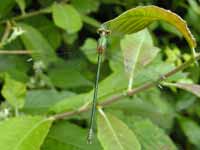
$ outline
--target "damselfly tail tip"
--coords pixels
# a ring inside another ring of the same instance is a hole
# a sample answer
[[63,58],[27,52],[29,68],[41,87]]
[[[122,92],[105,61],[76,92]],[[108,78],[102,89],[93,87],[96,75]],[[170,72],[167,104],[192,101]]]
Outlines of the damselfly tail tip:
[[91,127],[88,132],[87,140],[87,144],[92,144],[93,133],[93,129]]

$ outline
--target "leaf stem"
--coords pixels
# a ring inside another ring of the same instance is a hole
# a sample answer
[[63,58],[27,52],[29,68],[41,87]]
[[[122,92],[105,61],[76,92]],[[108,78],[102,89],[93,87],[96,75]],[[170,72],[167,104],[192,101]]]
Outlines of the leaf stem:
[[[124,93],[124,91],[121,92],[113,95],[103,101],[104,102],[99,103],[99,104],[101,107],[105,107],[110,105],[115,102],[118,101],[124,97],[128,96],[132,96],[138,93],[142,92],[155,86],[160,82],[163,81],[168,78],[180,71],[185,69],[186,68],[196,61],[200,60],[200,54],[196,54],[195,58],[196,59],[192,58],[181,65],[168,72],[160,77],[155,81],[153,82],[149,82],[138,87],[134,88],[130,91]],[[90,109],[89,105],[88,107],[85,107],[82,109],[62,113],[51,116],[51,117],[55,118],[55,120],[61,119],[72,116],[80,114],[84,112],[86,112],[90,110]]]

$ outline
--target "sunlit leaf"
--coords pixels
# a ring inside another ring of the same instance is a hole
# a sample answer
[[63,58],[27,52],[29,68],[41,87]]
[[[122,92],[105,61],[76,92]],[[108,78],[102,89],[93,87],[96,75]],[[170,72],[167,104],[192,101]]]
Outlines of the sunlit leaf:
[[129,34],[139,31],[151,24],[152,22],[162,20],[160,21],[165,21],[170,24],[176,27],[183,35],[189,44],[189,45],[192,49],[196,47],[196,42],[188,27],[187,26],[186,22],[182,19],[176,14],[168,10],[155,6],[140,6],[142,7],[137,7],[129,10],[125,12],[119,16],[115,18],[114,19],[104,23],[103,26],[104,27],[110,30],[111,30],[112,33],[116,33]]
[[84,106],[85,105],[90,103],[92,99],[92,94],[90,93],[83,93],[85,94],[81,94],[73,96],[72,96],[65,98],[61,99],[63,100],[59,102],[54,105],[55,106],[50,107],[49,111],[58,113],[66,111],[75,110]]
[[123,53],[124,59],[125,70],[131,83],[129,82],[130,83],[129,87],[131,90],[132,85],[132,81],[135,74],[134,73],[137,66],[139,67],[143,67],[151,62],[155,57],[159,51],[159,50],[157,47],[153,46],[153,42],[150,34],[147,29],[141,31],[130,35],[126,35],[121,41],[121,48]]
[[84,44],[81,48],[81,49],[86,56],[92,63],[96,63],[97,61],[97,57],[98,57],[97,53],[92,52],[95,51],[96,51],[97,43],[97,41],[95,39],[89,38],[85,40]]
[[162,129],[158,127],[149,120],[145,119],[141,119],[141,121],[135,121],[134,118],[129,118],[126,123],[128,124],[128,125],[134,132],[138,138],[139,142],[141,143],[142,149],[143,150],[165,150],[163,149],[170,150],[177,150],[176,146],[169,137]]
[[7,101],[15,108],[22,108],[24,105],[26,93],[26,84],[20,82],[10,78],[7,74],[5,77],[5,82],[3,88],[1,92],[2,92],[2,94]]
[[141,146],[138,140],[133,131],[130,130],[123,122],[119,120],[115,117],[109,114],[110,115],[105,115],[102,111],[98,116],[97,122],[98,128],[98,138],[100,142],[104,149],[105,150],[141,150]]
[[82,25],[82,23],[81,18],[79,14],[76,10],[72,5],[64,4],[62,4],[54,3],[53,8],[53,19],[55,24],[59,27],[65,30],[69,33],[73,33],[77,32],[81,29]]
[[0,149],[3,150],[39,150],[42,143],[48,132],[52,122],[52,120],[43,118],[38,116],[39,117],[29,117],[25,116],[23,117],[11,118],[7,120],[0,122],[0,133],[1,131],[0,138]]
[[168,86],[176,87],[187,91],[197,96],[198,97],[200,97],[200,85],[195,84],[183,83],[165,83],[165,81],[163,85]]

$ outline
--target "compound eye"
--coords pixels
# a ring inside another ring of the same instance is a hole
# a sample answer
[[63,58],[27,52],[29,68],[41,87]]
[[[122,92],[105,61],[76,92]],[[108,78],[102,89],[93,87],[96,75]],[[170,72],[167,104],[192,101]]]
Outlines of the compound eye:
[[109,30],[107,30],[105,31],[107,35],[111,34],[111,31]]
[[103,32],[102,29],[98,29],[97,32],[99,34],[101,34]]
[[98,28],[97,33],[101,35],[102,34],[108,35],[112,32],[110,30],[102,29],[103,28],[99,29]]

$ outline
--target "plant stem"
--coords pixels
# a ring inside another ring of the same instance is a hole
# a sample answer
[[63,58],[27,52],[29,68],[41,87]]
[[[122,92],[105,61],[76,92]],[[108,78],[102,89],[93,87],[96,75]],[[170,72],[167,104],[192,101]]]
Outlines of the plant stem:
[[26,50],[0,50],[0,55],[28,55],[34,53],[32,51]]
[[11,25],[9,21],[7,21],[6,24],[5,30],[3,35],[1,39],[1,43],[4,43],[4,40],[5,42],[8,37],[10,33],[11,29]]
[[4,20],[0,21],[0,24],[6,23],[8,20],[12,20],[16,21],[20,20],[34,16],[42,14],[51,13],[51,11],[49,7],[35,11],[27,13],[23,15],[17,16]]
[[[132,96],[138,93],[142,92],[155,86],[160,82],[163,81],[173,75],[182,70],[183,70],[189,66],[196,61],[200,60],[200,54],[198,54],[195,56],[195,60],[194,58],[192,58],[188,61],[187,61],[181,65],[177,67],[163,75],[159,78],[156,81],[147,83],[138,87],[134,88],[131,90],[125,93],[123,91],[120,93],[115,94],[104,100],[104,101],[98,104],[102,107],[110,106],[109,105],[127,96]],[[86,112],[91,109],[90,108],[89,106],[87,107],[85,107],[82,109],[62,113],[51,116],[51,117],[55,118],[55,120],[61,119],[75,115],[77,115],[81,113]]]

